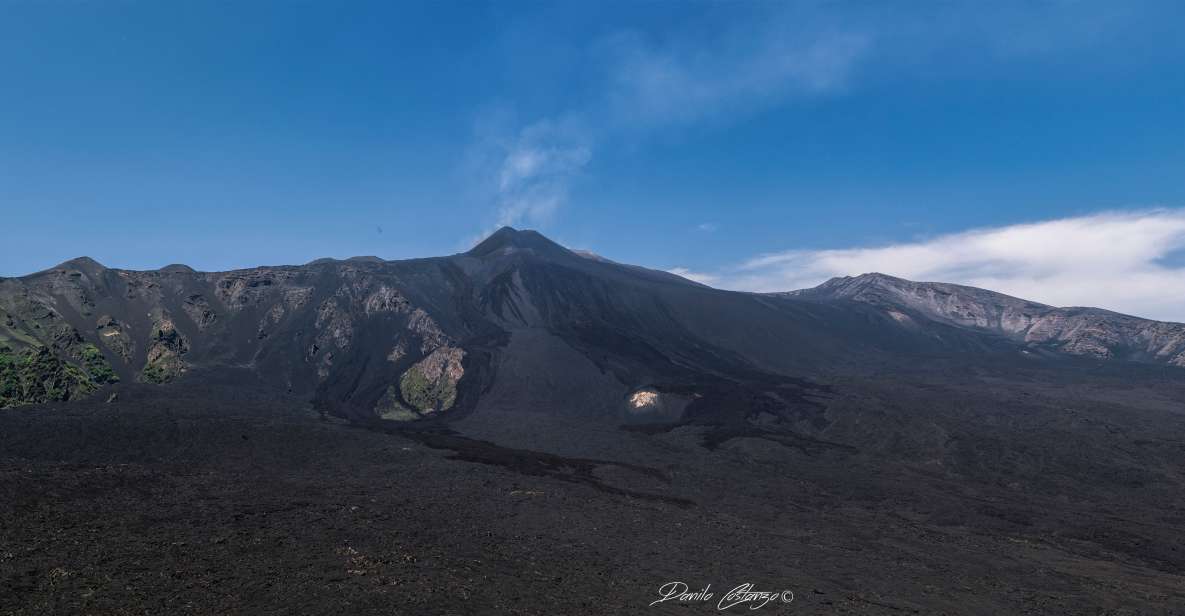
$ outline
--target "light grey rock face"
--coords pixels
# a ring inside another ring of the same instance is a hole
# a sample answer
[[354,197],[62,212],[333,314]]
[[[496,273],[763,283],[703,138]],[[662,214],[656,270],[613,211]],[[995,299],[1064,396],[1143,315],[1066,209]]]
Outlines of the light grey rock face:
[[851,277],[834,278],[814,288],[777,294],[781,296],[824,301],[848,300],[880,307],[902,324],[909,317],[902,312],[958,326],[993,331],[1035,347],[1051,348],[1067,354],[1108,359],[1131,359],[1162,362],[1185,367],[1185,324],[1153,321],[1093,308],[1061,308],[1033,302],[978,288],[944,283],[916,282],[876,273]]
[[813,289],[791,292],[792,296],[832,299],[847,299],[889,308],[911,308],[928,316],[958,325],[986,329],[997,329],[1012,335],[1027,330],[1039,316],[1053,307],[971,287],[941,283],[919,283],[880,274],[866,274],[858,277],[834,278]]

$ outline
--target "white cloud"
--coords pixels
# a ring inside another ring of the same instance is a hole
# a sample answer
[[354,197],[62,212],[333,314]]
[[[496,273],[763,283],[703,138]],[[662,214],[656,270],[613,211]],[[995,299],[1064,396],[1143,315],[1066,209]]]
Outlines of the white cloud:
[[701,272],[697,272],[681,267],[677,267],[665,271],[677,275],[692,281],[707,285],[712,285],[718,281],[719,277],[715,275]]
[[701,223],[695,228],[699,231],[707,233],[715,232],[718,228],[718,224],[707,222]]
[[782,291],[814,286],[831,277],[879,272],[914,280],[952,282],[990,289],[1019,297],[1058,306],[1094,306],[1157,319],[1185,321],[1185,264],[1173,260],[1185,247],[1185,209],[1158,209],[1108,213],[968,231],[919,241],[875,247],[793,251],[761,255],[727,271],[706,274],[724,288],[758,291]]

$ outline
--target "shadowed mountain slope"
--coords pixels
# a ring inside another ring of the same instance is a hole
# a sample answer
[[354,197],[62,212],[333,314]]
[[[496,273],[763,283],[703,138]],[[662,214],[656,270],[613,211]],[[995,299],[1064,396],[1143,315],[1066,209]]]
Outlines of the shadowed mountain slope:
[[485,403],[640,421],[681,417],[700,400],[755,391],[777,408],[792,406],[812,381],[829,375],[859,373],[926,355],[1014,355],[1023,351],[1185,363],[1183,326],[1157,323],[1092,309],[1057,309],[973,288],[905,281],[878,275],[833,280],[813,290],[767,295],[721,291],[666,273],[577,254],[534,232],[502,228],[464,254],[391,262],[371,257],[208,273],[175,264],[155,271],[117,270],[83,257],[22,278],[0,280],[0,352],[3,356],[3,404],[77,399],[116,379],[166,383],[195,368],[248,368],[264,382],[313,399],[330,412],[348,417],[408,420],[470,411]]

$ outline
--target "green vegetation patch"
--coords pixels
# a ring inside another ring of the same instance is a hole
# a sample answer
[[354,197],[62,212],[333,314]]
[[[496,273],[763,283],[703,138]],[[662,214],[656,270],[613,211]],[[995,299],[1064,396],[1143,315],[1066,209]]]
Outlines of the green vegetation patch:
[[456,384],[443,373],[436,380],[431,380],[425,376],[419,365],[415,365],[405,372],[401,379],[400,386],[404,399],[415,408],[424,413],[430,413],[450,409],[456,398]]
[[184,363],[176,356],[167,354],[148,362],[142,371],[140,376],[142,381],[155,384],[162,384],[170,382],[184,372]]
[[420,418],[419,414],[405,406],[399,399],[397,388],[393,385],[389,385],[382,398],[380,398],[375,407],[375,411],[378,416],[383,419],[398,421],[411,421]]
[[116,383],[120,380],[98,347],[90,343],[86,343],[81,348],[80,354],[83,367],[95,383],[100,384]]
[[78,399],[95,391],[99,387],[83,369],[63,361],[44,348],[14,352],[9,349],[0,350],[0,408],[7,408],[21,405]]

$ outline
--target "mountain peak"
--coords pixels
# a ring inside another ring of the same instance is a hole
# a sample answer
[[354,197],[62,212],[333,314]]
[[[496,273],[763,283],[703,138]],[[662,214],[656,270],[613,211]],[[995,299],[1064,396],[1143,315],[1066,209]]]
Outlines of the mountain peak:
[[185,264],[177,263],[169,264],[157,270],[163,273],[170,273],[191,274],[196,272],[193,268]]
[[878,272],[868,272],[851,278],[858,280],[885,282],[905,282],[906,280],[901,278]]
[[107,269],[104,265],[87,256],[80,256],[58,264],[55,269],[73,269],[82,271],[87,273],[91,273]]
[[911,281],[876,272],[872,272],[853,276],[834,277],[812,288],[790,291],[790,295],[812,295],[838,297],[843,296],[850,296],[868,289],[899,289],[919,284]]
[[544,255],[571,255],[571,251],[556,243],[535,230],[518,230],[509,226],[504,226],[483,240],[466,253],[471,256],[481,257],[510,254],[524,251]]
[[871,272],[853,276],[833,277],[820,286],[831,286],[843,284],[857,284],[862,286],[871,285],[882,285],[886,284],[895,285],[912,282],[907,280],[878,272]]

